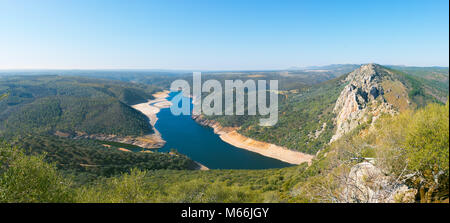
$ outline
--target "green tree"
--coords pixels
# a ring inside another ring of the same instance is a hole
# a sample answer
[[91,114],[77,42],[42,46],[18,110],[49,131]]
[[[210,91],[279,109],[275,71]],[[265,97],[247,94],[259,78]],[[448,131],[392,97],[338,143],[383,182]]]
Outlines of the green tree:
[[43,162],[44,156],[25,156],[18,148],[14,148],[1,142],[0,147],[0,202],[73,202],[73,192],[70,187],[71,182],[63,178],[57,171],[55,167],[56,166]]
[[406,154],[409,168],[417,174],[416,182],[421,188],[421,199],[425,202],[431,202],[433,194],[439,186],[446,185],[448,192],[449,170],[449,102],[444,106],[433,104],[429,105],[424,109],[419,111],[415,114],[409,129],[409,133],[406,137],[404,146],[406,150]]

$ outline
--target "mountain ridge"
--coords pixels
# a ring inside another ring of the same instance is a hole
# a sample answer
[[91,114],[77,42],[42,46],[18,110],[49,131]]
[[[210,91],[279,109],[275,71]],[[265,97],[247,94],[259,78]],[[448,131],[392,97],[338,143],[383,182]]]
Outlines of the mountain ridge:
[[379,65],[371,63],[364,65],[352,72],[348,74],[344,81],[348,83],[340,95],[336,102],[333,112],[336,113],[336,131],[331,140],[332,142],[354,129],[358,126],[369,121],[373,121],[378,118],[382,113],[393,114],[396,112],[393,105],[389,104],[384,97],[384,90],[382,86],[382,82],[387,80],[392,74],[390,72]]

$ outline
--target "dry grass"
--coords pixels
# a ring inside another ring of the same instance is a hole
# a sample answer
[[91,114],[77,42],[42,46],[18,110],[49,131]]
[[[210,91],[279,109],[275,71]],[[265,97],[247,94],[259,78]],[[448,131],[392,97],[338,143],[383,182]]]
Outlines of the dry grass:
[[384,90],[384,96],[388,103],[391,104],[397,109],[401,112],[409,108],[410,108],[410,104],[408,96],[407,90],[404,85],[400,82],[399,81],[395,81],[387,80],[388,81],[383,81],[382,86]]

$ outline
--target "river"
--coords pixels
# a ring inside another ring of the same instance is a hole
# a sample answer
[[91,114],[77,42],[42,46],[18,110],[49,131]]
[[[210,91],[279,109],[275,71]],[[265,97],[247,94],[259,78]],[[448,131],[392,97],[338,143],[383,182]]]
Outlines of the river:
[[[168,152],[172,149],[176,149],[180,153],[184,154],[196,161],[201,163],[211,169],[262,169],[287,167],[293,165],[271,158],[267,157],[242,149],[233,146],[224,142],[214,133],[212,128],[202,126],[195,122],[190,116],[184,115],[176,116],[171,113],[170,108],[164,108],[157,114],[158,120],[155,126],[162,136],[166,143],[164,147],[159,149],[160,152]],[[178,93],[173,92],[168,95],[170,100]],[[191,109],[192,107],[192,99],[191,101]]]

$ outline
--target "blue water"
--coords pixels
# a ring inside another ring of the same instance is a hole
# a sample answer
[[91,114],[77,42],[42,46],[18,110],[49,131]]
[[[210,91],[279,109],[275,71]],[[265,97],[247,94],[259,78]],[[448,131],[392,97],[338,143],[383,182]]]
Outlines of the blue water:
[[[169,108],[164,108],[157,114],[158,120],[155,126],[161,134],[164,140],[167,142],[163,148],[158,150],[162,152],[168,152],[172,149],[175,149],[179,152],[186,155],[192,159],[201,163],[211,169],[257,169],[278,168],[291,166],[291,164],[267,157],[242,149],[233,146],[222,141],[217,134],[214,133],[212,128],[202,126],[195,122],[190,116],[184,115],[176,116],[171,113]],[[168,95],[170,100],[178,93],[173,92]],[[191,107],[192,109],[192,100]]]

